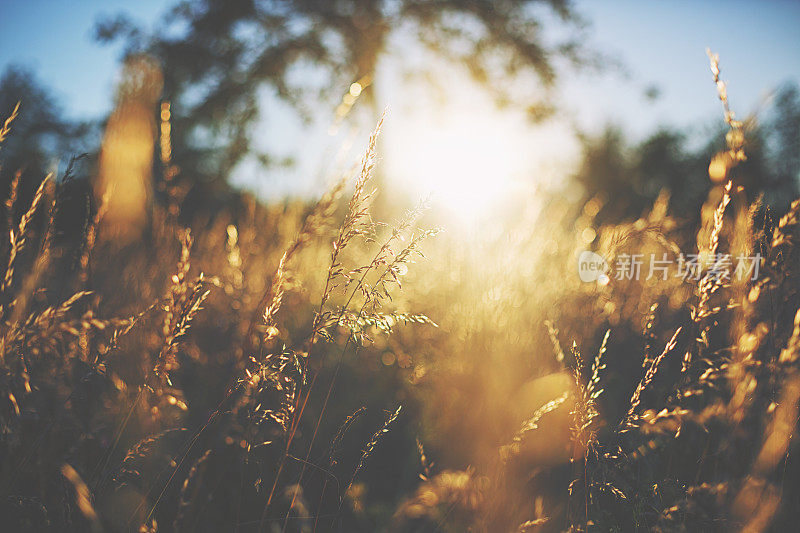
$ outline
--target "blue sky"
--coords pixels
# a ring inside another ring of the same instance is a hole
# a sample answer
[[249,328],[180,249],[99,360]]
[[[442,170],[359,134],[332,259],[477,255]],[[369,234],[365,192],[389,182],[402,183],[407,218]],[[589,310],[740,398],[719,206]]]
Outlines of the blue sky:
[[[707,46],[720,55],[724,79],[728,80],[732,105],[743,114],[754,110],[765,95],[785,80],[800,80],[800,1],[702,1],[673,0],[642,2],[629,1],[619,2],[586,1],[578,3],[579,8],[593,24],[595,40],[601,48],[616,52],[631,70],[631,80],[605,80],[589,90],[598,100],[591,110],[592,122],[613,117],[637,132],[646,132],[653,123],[684,124],[718,114],[716,94],[709,90],[708,64],[704,52]],[[635,91],[651,83],[662,91],[661,98],[656,103],[646,103]],[[570,87],[577,94],[582,88]]]
[[[743,115],[757,108],[771,89],[788,80],[800,81],[800,2],[776,1],[747,2],[740,0],[716,1],[576,1],[575,6],[591,24],[591,41],[602,50],[617,56],[627,67],[628,75],[580,75],[563,78],[558,92],[568,105],[569,115],[584,129],[597,130],[610,121],[620,124],[633,138],[640,138],[662,125],[681,127],[706,124],[719,116],[719,106],[709,74],[704,49],[710,47],[721,56],[724,79],[729,80],[731,103]],[[47,86],[51,87],[69,117],[99,117],[110,108],[120,49],[92,43],[92,27],[98,15],[124,11],[148,25],[154,24],[171,3],[160,0],[93,0],[71,1],[41,0],[3,0],[0,10],[0,69],[13,62],[30,66]],[[304,135],[285,113],[279,113],[278,126],[284,141]],[[644,90],[651,85],[659,88],[659,98],[653,102],[644,97]],[[284,190],[291,192],[297,171],[286,171]],[[311,136],[312,146],[325,136]],[[247,175],[238,181],[249,183]]]
[[138,0],[134,2],[118,0],[1,0],[0,5],[0,69],[12,63],[30,66],[45,85],[51,88],[67,113],[72,117],[99,116],[110,108],[119,53],[119,48],[100,45],[92,41],[92,29],[98,14],[114,14],[122,11],[132,14],[133,18],[149,24],[155,22],[168,4],[162,0]]

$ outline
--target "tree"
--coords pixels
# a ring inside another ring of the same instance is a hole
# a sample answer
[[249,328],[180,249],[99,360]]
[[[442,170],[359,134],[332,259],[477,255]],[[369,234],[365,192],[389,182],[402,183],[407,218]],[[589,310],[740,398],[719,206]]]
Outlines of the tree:
[[[160,61],[164,72],[164,98],[172,102],[173,158],[186,174],[214,182],[222,182],[246,154],[252,154],[251,127],[259,115],[259,93],[268,88],[307,118],[318,103],[331,104],[350,88],[348,106],[356,98],[373,99],[375,70],[390,48],[391,38],[401,32],[437,55],[461,65],[501,103],[523,105],[535,119],[545,115],[549,108],[544,101],[530,101],[530,89],[522,99],[510,89],[509,80],[532,76],[545,89],[555,82],[558,60],[582,63],[592,59],[579,43],[580,22],[566,0],[284,0],[202,0],[194,3],[182,2],[171,10],[163,27],[149,36],[122,15],[97,24],[97,38],[103,42],[121,39],[127,43],[127,52],[146,52]],[[563,43],[545,43],[543,27],[550,22],[568,27],[570,36]],[[257,154],[264,163],[270,163],[269,154]]]
[[30,70],[16,66],[9,66],[0,78],[0,120],[5,121],[17,104],[20,104],[18,115],[12,123],[11,133],[0,148],[0,155],[2,159],[3,182],[8,183],[16,171],[22,171],[21,183],[25,184],[29,181],[35,181],[33,188],[64,154],[73,153],[80,148],[87,130],[86,125],[74,123],[64,118],[62,111],[51,94]]
[[582,157],[574,178],[583,187],[586,200],[597,197],[603,206],[597,215],[598,221],[605,223],[611,221],[615,222],[638,215],[646,201],[642,188],[640,177],[635,171],[630,160],[633,149],[628,146],[620,128],[608,125],[601,133],[595,136],[585,134],[578,136],[582,146]]
[[[687,134],[679,130],[659,129],[637,145],[629,143],[618,128],[608,127],[598,135],[581,135],[582,151],[581,160],[574,177],[583,188],[586,199],[597,197],[603,205],[596,217],[597,222],[613,224],[639,217],[651,205],[662,189],[669,190],[672,213],[683,219],[697,224],[700,209],[711,188],[722,184],[709,179],[708,166],[713,156],[725,146],[726,125],[721,122],[715,125],[709,143],[694,149],[687,148]],[[800,91],[795,84],[787,84],[777,91],[771,107],[766,110],[760,122],[754,118],[746,120],[744,147],[747,159],[737,166],[733,174],[736,185],[741,185],[751,202],[761,195],[766,205],[782,213],[797,195],[800,176]]]
[[[21,201],[17,205],[23,205],[28,202],[46,174],[56,171],[68,159],[92,150],[90,124],[73,122],[64,118],[63,112],[50,92],[29,69],[10,65],[0,77],[0,121],[5,121],[19,102],[18,116],[12,121],[10,133],[0,147],[0,186],[7,190],[14,176],[19,173],[18,195]],[[72,165],[73,171],[78,165]]]
[[784,204],[797,196],[798,188],[798,180],[800,180],[800,90],[796,84],[790,83],[781,87],[775,95],[774,106],[768,125],[770,135],[767,140],[774,147],[770,157],[774,172],[770,186],[776,192],[770,199],[779,201]]

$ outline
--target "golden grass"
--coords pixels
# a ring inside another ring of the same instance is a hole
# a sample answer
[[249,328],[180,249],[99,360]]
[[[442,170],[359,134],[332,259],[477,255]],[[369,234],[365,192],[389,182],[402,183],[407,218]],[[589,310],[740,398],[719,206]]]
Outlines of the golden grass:
[[[169,107],[161,106],[161,160],[169,191],[162,205],[156,201],[141,239],[121,244],[106,214],[115,190],[85,213],[84,240],[76,247],[61,239],[55,224],[65,180],[43,179],[25,211],[16,216],[19,173],[9,180],[3,283],[0,289],[0,368],[3,514],[19,529],[147,531],[288,530],[500,531],[685,530],[722,527],[761,531],[793,524],[797,466],[791,461],[800,395],[799,199],[772,227],[754,225],[758,205],[743,205],[734,169],[744,158],[746,128],[730,110],[717,56],[708,55],[729,130],[725,146],[708,167],[713,187],[702,213],[705,224],[691,232],[671,217],[666,192],[640,220],[606,227],[594,225],[595,208],[559,209],[479,228],[468,242],[424,228],[425,204],[413,208],[392,225],[374,219],[375,165],[381,122],[370,137],[362,163],[313,204],[263,207],[243,196],[241,206],[180,227],[183,179],[171,160]],[[761,277],[739,282],[705,274],[694,279],[610,280],[605,284],[580,284],[571,269],[587,228],[596,234],[595,249],[610,259],[622,253],[673,253],[692,241],[707,258],[732,250],[761,249]],[[17,108],[0,131],[0,143],[9,133]],[[412,268],[425,254],[432,256],[422,268]]]

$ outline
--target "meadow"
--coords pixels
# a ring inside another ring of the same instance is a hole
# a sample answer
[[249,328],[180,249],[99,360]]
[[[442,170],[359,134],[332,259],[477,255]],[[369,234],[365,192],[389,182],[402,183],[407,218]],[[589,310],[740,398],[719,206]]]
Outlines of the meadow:
[[[731,112],[717,57],[711,54],[712,91],[717,91],[728,131],[704,174],[689,177],[703,184],[705,199],[694,217],[675,216],[669,189],[629,221],[602,222],[603,197],[525,199],[505,216],[472,228],[448,227],[427,204],[383,197],[376,167],[382,123],[378,123],[358,163],[315,202],[262,203],[243,191],[212,212],[191,207],[182,171],[171,163],[169,106],[157,108],[159,138],[150,138],[161,180],[142,214],[136,211],[137,190],[106,183],[99,193],[68,169],[25,188],[11,168],[5,194],[0,309],[0,516],[8,531],[772,531],[794,529],[800,492],[796,432],[800,394],[800,199],[772,208],[743,185],[736,172],[747,161],[750,123]],[[635,257],[675,258],[692,253],[695,263],[681,275],[627,275],[614,269]],[[578,256],[587,249],[607,260],[608,272],[585,283],[578,277]],[[137,148],[107,133],[103,153],[128,155]],[[5,120],[0,142],[12,137],[24,103]],[[737,258],[756,258],[745,276],[733,270]]]

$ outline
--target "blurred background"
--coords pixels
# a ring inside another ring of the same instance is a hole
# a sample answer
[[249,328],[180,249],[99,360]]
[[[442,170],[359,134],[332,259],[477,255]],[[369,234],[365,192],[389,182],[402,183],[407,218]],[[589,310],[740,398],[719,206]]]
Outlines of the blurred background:
[[[124,477],[110,469],[149,434],[202,426],[255,354],[308,351],[326,278],[335,231],[319,230],[285,270],[281,259],[326,191],[357,165],[381,116],[373,180],[380,192],[370,204],[376,226],[340,259],[349,274],[339,306],[383,239],[398,225],[407,245],[421,234],[400,222],[407,209],[425,204],[413,223],[443,231],[419,243],[420,255],[393,270],[391,335],[376,334],[358,350],[342,333],[319,349],[304,382],[310,414],[297,423],[296,460],[277,472],[276,433],[260,434],[265,457],[234,462],[231,457],[256,443],[253,435],[215,428],[200,441],[223,456],[196,501],[141,467],[127,489],[95,500],[105,527],[186,528],[270,530],[417,531],[515,530],[526,520],[555,517],[529,526],[561,531],[574,512],[561,494],[572,493],[572,448],[567,406],[541,421],[543,438],[515,441],[518,430],[539,408],[576,387],[571,373],[589,371],[594,353],[607,353],[597,417],[609,428],[624,418],[651,346],[664,346],[696,297],[696,285],[678,278],[582,284],[575,268],[579,252],[592,249],[611,259],[626,251],[693,253],[707,245],[733,163],[719,159],[732,138],[705,50],[719,54],[748,159],[737,166],[731,223],[751,212],[754,220],[779,219],[797,196],[800,168],[800,4],[788,1],[633,2],[360,0],[6,1],[0,9],[0,117],[22,104],[1,152],[3,188],[19,180],[22,203],[28,206],[44,174],[53,173],[61,203],[52,278],[36,297],[43,308],[79,290],[91,291],[101,316],[138,316],[184,280],[173,276],[186,227],[195,235],[188,272],[212,277],[214,286],[176,355],[170,383],[140,401],[149,363],[164,340],[158,319],[145,317],[109,361],[99,411],[81,412],[67,432],[81,443],[60,451],[16,491],[57,501],[47,475],[66,455],[93,489]],[[681,469],[660,489],[662,470],[636,467],[639,486],[626,486],[631,509],[615,500],[604,508],[621,530],[649,529],[695,475]],[[276,322],[258,322],[277,285],[286,289]],[[404,408],[373,451],[368,443],[401,403]],[[206,461],[190,449],[175,471]],[[737,226],[722,238],[733,249],[741,244]],[[791,523],[792,510],[782,506],[777,523]],[[330,211],[348,213],[338,197]],[[356,468],[366,445],[370,461]],[[100,453],[108,470],[91,462]]]
[[[254,192],[262,199],[318,195],[342,149],[362,145],[378,110],[389,109],[382,156],[386,176],[417,197],[449,186],[447,175],[459,175],[464,195],[481,196],[474,191],[488,186],[477,177],[493,164],[496,188],[527,187],[532,183],[563,184],[579,163],[583,136],[599,137],[613,131],[624,144],[635,146],[663,131],[681,137],[686,150],[697,150],[708,138],[708,130],[720,122],[716,94],[710,90],[704,51],[708,46],[727,59],[726,76],[737,81],[730,98],[741,114],[765,112],[776,103],[776,94],[796,84],[800,63],[795,27],[800,10],[793,2],[655,2],[612,1],[600,4],[592,2],[536,3],[528,8],[538,22],[536,39],[540,56],[513,60],[521,75],[512,77],[497,70],[484,55],[512,53],[492,43],[485,52],[452,50],[457,41],[441,31],[450,22],[435,3],[410,9],[387,3],[380,37],[361,35],[326,19],[323,7],[287,6],[283,16],[331,33],[330,42],[314,43],[300,28],[295,54],[287,58],[290,34],[271,37],[265,21],[248,20],[245,6],[228,5],[218,28],[205,29],[207,41],[181,51],[174,45],[168,61],[184,64],[186,71],[170,75],[164,96],[178,104],[176,96],[181,95],[182,114],[199,108],[202,89],[246,93],[252,110],[237,109],[237,119],[247,131],[248,146],[228,164],[228,183]],[[77,5],[45,0],[6,3],[0,36],[0,58],[7,86],[22,76],[49,96],[55,120],[72,123],[102,121],[111,111],[125,53],[202,37],[200,27],[191,36],[188,11],[203,10],[198,6],[175,10],[172,2],[82,2]],[[250,64],[274,44],[274,60],[286,63],[276,70],[256,73],[252,82],[234,79],[257,66]],[[348,60],[360,54],[372,70],[356,96],[347,97],[350,88],[369,68]],[[228,101],[215,103],[220,112],[246,106],[242,96],[227,95]],[[482,3],[467,3],[451,10],[477,13]],[[371,50],[337,50],[336,45],[355,46],[359,39],[376,39],[357,45]],[[222,66],[225,55],[244,64]],[[334,61],[349,68],[331,73]],[[561,9],[569,9],[571,19],[562,19]],[[454,165],[461,166],[440,173],[444,164]],[[495,103],[517,104],[500,110]]]

